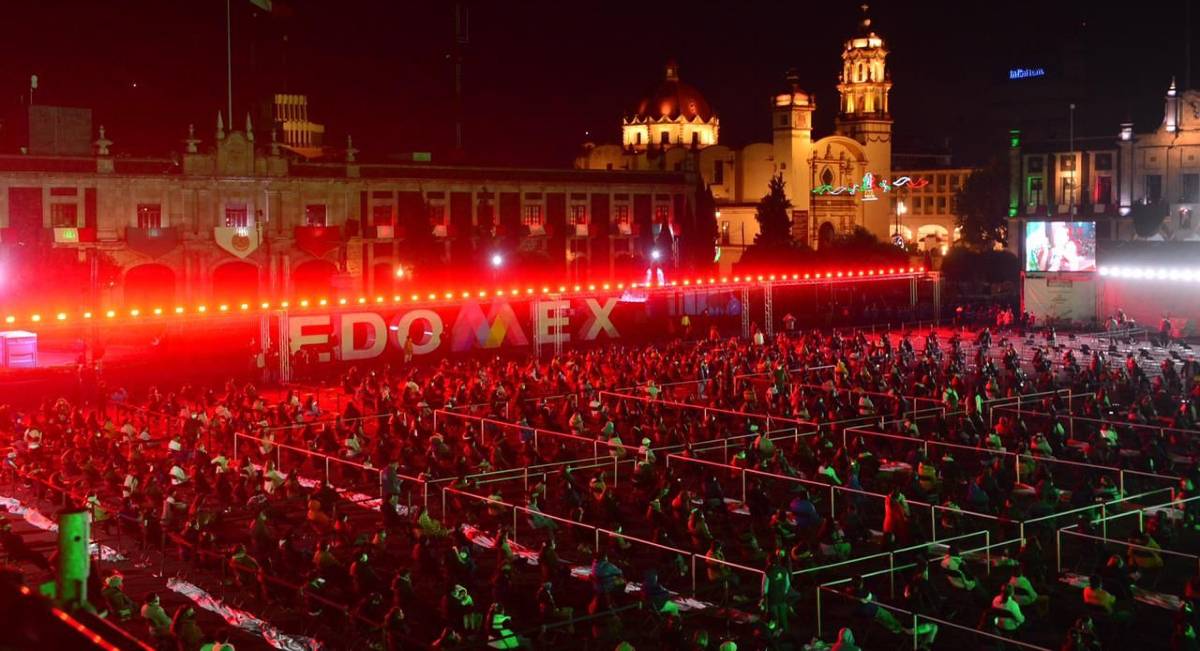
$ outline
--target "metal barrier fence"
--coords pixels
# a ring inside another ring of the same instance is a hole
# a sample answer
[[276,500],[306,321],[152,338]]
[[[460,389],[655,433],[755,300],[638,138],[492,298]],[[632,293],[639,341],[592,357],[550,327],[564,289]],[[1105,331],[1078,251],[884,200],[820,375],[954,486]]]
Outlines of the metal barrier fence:
[[[993,640],[1005,645],[1011,645],[1033,651],[1056,651],[1048,648],[986,631],[897,607],[875,600],[875,605],[900,616],[897,620],[912,623],[905,635],[912,635],[912,649],[916,650],[921,648],[925,630],[920,626],[922,621],[963,632],[971,636]],[[855,600],[852,596],[828,586],[821,586],[817,589],[818,617],[817,634],[819,638],[823,633],[821,594],[847,600]]]
[[1110,425],[1119,430],[1123,429],[1139,431],[1145,431],[1158,434],[1160,438],[1166,439],[1168,432],[1186,435],[1190,437],[1200,437],[1200,429],[1187,429],[1137,423],[1108,419],[1100,419],[1069,414],[1054,414],[1032,410],[1009,407],[1002,407],[997,410],[1013,414],[1019,417],[1026,416],[1049,419],[1059,419],[1066,420],[1069,439],[1075,440],[1075,422],[1089,423],[1101,426]]
[[758,596],[762,594],[762,579],[765,574],[763,570],[746,566],[740,564],[633,536],[627,533],[614,531],[583,522],[548,514],[540,510],[531,509],[488,496],[479,495],[448,487],[442,487],[444,502],[447,494],[470,500],[478,501],[486,505],[510,509],[512,513],[513,541],[519,544],[519,513],[531,517],[545,518],[568,527],[582,529],[591,532],[595,551],[601,549],[602,541],[610,539],[614,542],[635,544],[690,559],[691,595],[698,595],[698,581],[697,574],[698,564],[717,565],[755,576]]
[[[876,600],[871,603],[890,611],[903,615],[906,621],[912,621],[912,626],[907,634],[913,635],[913,649],[919,648],[922,635],[920,624],[922,620],[971,634],[997,640],[1007,644],[1015,644],[1024,648],[1051,651],[1044,648],[1007,637],[979,630],[978,628],[957,623],[901,608]],[[831,595],[844,599],[857,599],[833,587],[850,582],[853,578],[843,578],[821,584],[816,589],[817,636],[823,635],[825,606],[822,599],[822,594]],[[994,550],[1017,546],[1022,542],[1018,539],[1014,539],[962,550],[963,556],[984,554],[987,571],[991,571],[991,555]],[[889,568],[859,575],[866,579],[886,574],[889,578],[889,583],[894,586],[894,573],[905,571],[914,567],[915,563],[897,565],[893,564]]]
[[[735,374],[733,378],[734,387],[747,380],[754,381],[760,379],[765,379],[773,381],[774,372],[770,371],[742,374]],[[828,370],[835,368],[835,365],[827,365],[805,366],[786,369],[785,374],[789,377],[795,374],[816,372]]]
[[[302,469],[300,463],[290,472],[285,471],[283,451],[301,455],[317,462],[319,467],[323,467],[323,476],[318,479],[332,485],[331,479],[333,467],[352,468],[366,476],[375,476],[378,480],[377,485],[382,508],[387,499],[385,480],[389,470],[378,468],[339,457],[240,433],[234,433],[233,458],[235,467],[240,460],[239,441],[248,441],[257,444],[259,457],[269,459],[274,451],[275,468],[280,472],[288,474],[297,473]],[[424,507],[428,506],[429,493],[427,480],[394,471],[395,478],[422,486],[421,502]],[[263,452],[262,445],[269,445],[272,449]]]
[[[741,502],[746,503],[746,477],[748,476],[812,487],[822,490],[822,496],[828,492],[829,517],[837,518],[838,495],[842,495],[842,500],[852,500],[859,504],[864,497],[885,502],[890,498],[885,494],[783,475],[691,457],[671,454],[666,457],[666,464],[676,463],[695,464],[716,468],[739,475],[741,480]],[[905,499],[910,509],[914,507],[923,512],[927,512],[929,521],[929,534],[935,543],[938,539],[938,512],[952,511],[957,515],[995,523],[1002,523],[1006,521],[994,515],[944,507],[920,501]],[[915,523],[920,521],[915,516],[910,520]]]
[[1031,477],[1022,477],[1022,459],[1034,465],[1041,463],[1067,468],[1075,468],[1085,472],[1101,471],[1114,473],[1118,479],[1118,487],[1122,494],[1126,494],[1126,477],[1144,478],[1152,482],[1166,481],[1175,484],[1180,478],[1176,476],[1151,473],[1116,467],[1062,459],[1050,456],[1026,454],[907,436],[874,431],[859,427],[853,427],[843,431],[843,447],[848,446],[848,438],[851,433],[861,437],[872,437],[902,442],[906,444],[920,447],[928,459],[930,448],[965,451],[987,457],[1001,457],[1009,459],[1015,468],[1016,481],[1019,483]]
[[[916,551],[931,551],[936,547],[947,547],[948,543],[977,538],[982,538],[984,542],[983,548],[990,567],[991,534],[987,529],[911,546],[851,558],[837,562],[792,571],[792,576],[797,577],[820,573],[834,569],[855,566],[886,558],[889,578],[889,593],[891,597],[895,598],[895,585],[894,576],[897,569],[896,556]],[[854,574],[866,576],[875,572],[868,572],[856,571]],[[912,566],[901,564],[900,569]],[[885,571],[881,569],[876,572]]]
[[1090,520],[1091,526],[1100,525],[1099,536],[1078,531],[1078,523],[1059,528],[1056,533],[1056,551],[1058,572],[1062,572],[1062,537],[1063,533],[1094,539],[1104,543],[1120,544],[1132,548],[1142,548],[1150,551],[1168,553],[1168,555],[1197,559],[1200,570],[1200,556],[1161,549],[1144,547],[1126,541],[1109,538],[1109,526],[1117,521],[1137,516],[1136,532],[1144,531],[1144,517],[1147,512],[1165,512],[1169,514],[1178,513],[1181,519],[1188,504],[1200,504],[1200,495],[1184,499],[1178,499],[1172,494],[1168,501],[1119,513],[1102,512],[1101,517]]

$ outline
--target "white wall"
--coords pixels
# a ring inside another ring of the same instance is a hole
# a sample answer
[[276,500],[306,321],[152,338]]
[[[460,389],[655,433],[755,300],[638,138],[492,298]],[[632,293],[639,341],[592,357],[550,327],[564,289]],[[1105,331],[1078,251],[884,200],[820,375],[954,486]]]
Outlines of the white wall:
[[1049,320],[1064,320],[1076,322],[1089,323],[1097,319],[1097,276],[1091,274],[1057,275],[1026,276],[1024,280],[1024,301],[1025,309],[1035,315],[1037,322],[1044,323]]

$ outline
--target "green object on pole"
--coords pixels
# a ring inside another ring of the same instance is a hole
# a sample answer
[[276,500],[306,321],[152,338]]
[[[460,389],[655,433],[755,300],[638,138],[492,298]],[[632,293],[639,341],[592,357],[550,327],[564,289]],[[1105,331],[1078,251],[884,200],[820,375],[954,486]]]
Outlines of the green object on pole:
[[65,609],[72,609],[83,606],[87,600],[87,584],[90,568],[90,515],[85,509],[61,513],[59,519],[57,601],[59,606]]

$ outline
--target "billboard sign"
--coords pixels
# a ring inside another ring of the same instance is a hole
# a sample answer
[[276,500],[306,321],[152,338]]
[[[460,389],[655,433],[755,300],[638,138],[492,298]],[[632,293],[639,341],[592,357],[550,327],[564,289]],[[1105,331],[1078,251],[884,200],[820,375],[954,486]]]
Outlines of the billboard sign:
[[468,301],[456,306],[414,308],[390,313],[371,311],[313,314],[295,314],[287,316],[287,329],[291,353],[306,349],[317,352],[319,361],[352,361],[376,359],[393,351],[403,351],[411,341],[413,355],[425,355],[526,347],[536,344],[562,344],[620,339],[646,319],[645,303],[626,302],[615,296],[513,301],[497,298],[489,302]]

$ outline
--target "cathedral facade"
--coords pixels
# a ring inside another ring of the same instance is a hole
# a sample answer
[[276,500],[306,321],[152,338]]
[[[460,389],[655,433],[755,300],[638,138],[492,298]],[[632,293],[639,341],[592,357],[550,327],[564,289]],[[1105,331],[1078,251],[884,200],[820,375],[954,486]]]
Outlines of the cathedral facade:
[[815,248],[856,227],[864,227],[883,241],[893,235],[894,203],[883,195],[892,189],[892,120],[889,104],[891,81],[886,65],[887,52],[883,39],[871,30],[869,18],[862,21],[860,35],[845,41],[838,86],[839,102],[834,133],[818,138],[813,135],[814,97],[802,90],[790,74],[785,87],[770,98],[773,140],[734,148],[719,142],[720,122],[716,111],[695,88],[681,81],[677,64],[669,62],[662,82],[623,118],[621,144],[586,144],[575,166],[586,169],[676,171],[693,163],[718,203],[719,245],[723,248],[722,267],[733,264],[758,233],[754,207],[767,192],[771,177],[782,174],[792,209],[794,240]]

